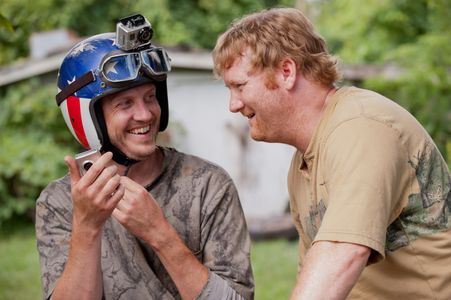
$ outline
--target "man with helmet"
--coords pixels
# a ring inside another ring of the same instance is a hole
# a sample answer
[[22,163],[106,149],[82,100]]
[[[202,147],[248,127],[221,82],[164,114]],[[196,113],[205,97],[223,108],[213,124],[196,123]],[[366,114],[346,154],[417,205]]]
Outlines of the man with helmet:
[[72,134],[86,149],[98,149],[101,154],[81,176],[75,158],[65,156],[70,174],[49,184],[38,198],[36,208],[36,231],[44,299],[194,299],[253,299],[253,279],[249,256],[250,240],[237,192],[231,179],[223,169],[199,158],[156,145],[157,133],[166,129],[168,122],[167,74],[170,70],[170,61],[164,49],[152,45],[149,40],[131,48],[122,47],[117,37],[118,33],[100,34],[84,40],[71,49],[64,59],[59,69],[57,103]]

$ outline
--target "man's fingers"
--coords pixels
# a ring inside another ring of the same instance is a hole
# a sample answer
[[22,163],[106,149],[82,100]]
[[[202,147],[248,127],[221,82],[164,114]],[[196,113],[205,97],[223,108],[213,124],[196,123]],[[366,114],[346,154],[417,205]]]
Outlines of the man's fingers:
[[120,221],[118,222],[122,224],[124,223],[126,218],[126,214],[119,210],[120,209],[115,208],[112,213],[112,216],[118,221]]
[[111,152],[106,152],[108,153],[103,154],[100,158],[95,161],[93,165],[89,168],[88,172],[83,176],[83,180],[89,185],[93,183],[96,179],[102,172],[110,163],[112,159],[112,155],[113,156]]
[[126,189],[128,191],[136,191],[142,188],[142,186],[131,179],[125,176],[121,176],[121,185],[123,185]]
[[70,156],[65,156],[64,159],[67,166],[68,166],[70,177],[72,184],[74,184],[78,182],[80,180],[81,176],[78,169],[75,159]]
[[95,183],[98,189],[99,188],[98,192],[100,193],[102,192],[108,194],[112,193],[117,187],[119,185],[120,181],[120,175],[117,174],[117,166],[115,165],[110,165],[104,169],[96,179]]
[[125,194],[125,188],[121,185],[119,185],[116,190],[115,190],[108,195],[109,199],[108,201],[113,205],[116,207],[118,206]]
[[123,199],[122,199],[117,203],[116,208],[117,209],[124,213],[125,213],[130,210],[131,210],[130,205]]
[[[103,187],[101,191],[101,192],[104,196],[105,200],[111,198],[115,195],[125,191],[125,190],[120,184],[120,176],[117,174],[112,174],[112,176],[107,178],[105,178],[105,183],[102,183],[99,176],[99,181],[102,185]],[[101,174],[103,175],[105,172]]]

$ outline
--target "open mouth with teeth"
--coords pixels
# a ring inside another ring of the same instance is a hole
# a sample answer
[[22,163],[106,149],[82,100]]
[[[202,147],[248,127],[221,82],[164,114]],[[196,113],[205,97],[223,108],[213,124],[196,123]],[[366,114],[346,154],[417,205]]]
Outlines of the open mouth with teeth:
[[150,126],[144,126],[146,127],[137,128],[127,131],[129,133],[138,135],[142,135],[147,134],[150,130]]

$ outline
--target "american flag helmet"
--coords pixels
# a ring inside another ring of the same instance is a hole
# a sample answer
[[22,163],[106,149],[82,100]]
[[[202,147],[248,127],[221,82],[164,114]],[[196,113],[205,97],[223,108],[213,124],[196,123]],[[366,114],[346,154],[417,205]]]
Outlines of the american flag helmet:
[[164,131],[168,124],[168,103],[166,78],[170,68],[170,61],[164,49],[149,45],[136,52],[126,52],[120,49],[115,42],[116,33],[105,33],[93,36],[77,44],[67,53],[60,67],[57,80],[58,92],[56,96],[57,103],[61,110],[65,121],[71,132],[80,144],[87,149],[102,149],[106,151],[115,150],[109,140],[102,110],[99,104],[102,97],[122,91],[144,83],[150,82],[156,85],[156,94],[161,110],[161,115],[159,131]]

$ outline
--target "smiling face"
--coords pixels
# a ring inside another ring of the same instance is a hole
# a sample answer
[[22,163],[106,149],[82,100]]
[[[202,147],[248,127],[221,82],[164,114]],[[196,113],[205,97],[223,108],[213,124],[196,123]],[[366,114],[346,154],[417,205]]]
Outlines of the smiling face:
[[156,96],[156,87],[152,84],[148,83],[103,98],[101,103],[110,142],[130,158],[137,160],[143,160],[149,157],[156,149],[156,139],[159,129],[161,111]]
[[268,71],[253,71],[251,63],[251,53],[248,49],[241,57],[236,59],[232,66],[224,71],[223,76],[225,84],[230,89],[230,97],[229,110],[235,113],[239,112],[248,119],[248,123],[250,128],[250,134],[253,139],[258,141],[275,142],[280,142],[280,132],[284,129],[283,120],[286,113],[281,102],[284,95],[276,76],[270,78],[274,80],[269,80],[269,75]]

